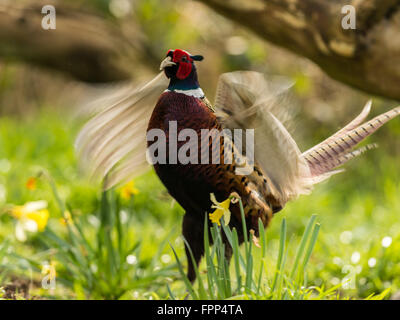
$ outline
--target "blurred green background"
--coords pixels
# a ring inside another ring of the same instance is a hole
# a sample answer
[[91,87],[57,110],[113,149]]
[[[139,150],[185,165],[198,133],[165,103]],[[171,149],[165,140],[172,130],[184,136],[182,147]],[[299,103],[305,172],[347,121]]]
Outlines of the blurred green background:
[[[90,183],[78,168],[73,145],[75,137],[88,115],[76,109],[80,102],[95,94],[101,85],[92,85],[78,81],[54,70],[7,59],[0,61],[0,287],[11,289],[10,285],[20,286],[33,277],[30,295],[39,298],[164,298],[168,295],[166,283],[180,296],[184,295],[184,287],[179,277],[169,242],[173,245],[184,262],[183,244],[180,233],[183,210],[175,203],[152,171],[135,181],[135,195],[120,200],[121,214],[126,226],[125,240],[133,245],[140,241],[140,251],[133,251],[125,256],[126,277],[120,281],[126,289],[123,293],[112,295],[106,290],[90,291],[85,289],[85,282],[71,278],[62,262],[57,268],[57,276],[68,280],[58,282],[55,290],[42,289],[40,285],[40,269],[33,269],[32,277],[24,259],[28,257],[38,264],[57,259],[50,246],[41,239],[41,232],[29,232],[26,242],[17,241],[15,229],[18,221],[11,213],[13,206],[46,199],[50,216],[48,226],[61,237],[68,231],[60,221],[63,215],[48,183],[40,177],[33,188],[27,187],[27,181],[44,170],[53,178],[61,200],[67,204],[72,216],[82,220],[88,238],[95,242],[101,196],[101,186]],[[140,38],[142,52],[133,51],[131,63],[124,65],[134,81],[149,79],[158,72],[159,63],[169,48],[183,48],[194,54],[202,54],[205,58],[198,66],[200,83],[209,100],[213,100],[218,77],[221,73],[236,70],[254,70],[268,74],[284,76],[296,82],[289,93],[296,115],[296,127],[293,134],[301,149],[305,150],[328,136],[352,119],[369,99],[373,98],[372,116],[383,112],[396,105],[394,101],[369,96],[330,79],[309,61],[269,44],[217,14],[199,2],[174,0],[100,0],[82,1],[74,0],[68,4],[78,10],[91,12],[106,21],[121,28],[136,27],[135,37]],[[354,286],[339,288],[339,297],[364,298],[373,293],[379,293],[390,287],[390,296],[394,296],[400,288],[400,141],[400,119],[395,119],[378,131],[367,142],[375,142],[380,146],[346,165],[346,171],[317,186],[311,195],[303,196],[276,215],[267,233],[271,266],[275,263],[281,219],[286,216],[290,243],[297,243],[310,216],[317,213],[321,229],[308,269],[308,281],[315,286],[329,288],[337,285],[350,274],[354,274]],[[91,265],[94,273],[101,266]]]

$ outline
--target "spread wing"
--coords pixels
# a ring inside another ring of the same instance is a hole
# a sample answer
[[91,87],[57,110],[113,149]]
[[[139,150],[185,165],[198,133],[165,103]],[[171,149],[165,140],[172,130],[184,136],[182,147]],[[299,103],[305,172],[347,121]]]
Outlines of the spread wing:
[[93,178],[105,178],[104,187],[108,189],[120,182],[126,181],[141,174],[150,167],[146,159],[146,134],[147,126],[153,110],[159,97],[168,85],[168,80],[161,72],[155,78],[138,89],[128,88],[121,88],[107,97],[101,97],[96,101],[92,103],[100,113],[96,115],[83,127],[78,136],[75,143],[81,165],[89,174]]
[[305,152],[301,153],[295,141],[286,128],[290,121],[288,114],[289,108],[279,96],[290,87],[286,84],[278,83],[278,85],[270,85],[261,73],[247,71],[222,74],[219,80],[215,104],[216,112],[222,124],[229,129],[255,129],[254,134],[255,138],[254,151],[255,163],[260,167],[264,177],[272,186],[267,186],[268,192],[274,196],[282,205],[291,199],[310,192],[313,185],[326,179],[332,175],[343,170],[334,170],[353,158],[374,147],[374,144],[355,150],[353,148],[383,125],[400,114],[400,107],[395,108],[368,121],[364,122],[369,113],[372,102],[368,102],[360,114],[346,126],[325,140]]
[[255,162],[264,174],[273,185],[268,188],[282,205],[299,194],[310,192],[310,184],[307,178],[310,177],[310,172],[306,161],[301,157],[301,153],[296,143],[286,128],[290,123],[290,109],[281,104],[285,101],[280,97],[291,85],[289,81],[268,82],[262,74],[249,71],[242,71],[223,74],[220,78],[217,89],[215,105],[216,113],[224,127],[231,129],[254,129],[254,152]]
[[[226,120],[231,116],[246,112],[251,106],[260,105],[267,106],[268,110],[274,114],[285,127],[290,127],[293,123],[293,115],[290,110],[286,100],[287,96],[285,95],[290,87],[292,87],[293,82],[283,77],[279,77],[275,76],[268,81],[263,74],[251,71],[239,71],[235,72],[225,73],[220,76],[217,87],[215,102],[215,107],[218,108],[217,115],[222,119]],[[282,103],[286,104],[286,107],[282,107]]]

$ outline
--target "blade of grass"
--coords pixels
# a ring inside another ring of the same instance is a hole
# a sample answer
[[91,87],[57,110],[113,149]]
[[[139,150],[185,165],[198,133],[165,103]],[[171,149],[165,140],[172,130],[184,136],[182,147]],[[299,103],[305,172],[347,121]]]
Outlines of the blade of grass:
[[239,260],[241,256],[239,249],[239,242],[237,232],[235,228],[234,227],[232,234],[232,240],[233,246],[232,244],[233,252],[233,256],[235,265],[235,269],[237,282],[237,294],[241,294],[242,282],[240,268],[239,264]]
[[200,273],[198,269],[197,264],[195,260],[194,256],[189,244],[185,238],[184,237],[184,242],[187,247],[190,254],[191,260],[194,267],[195,272],[199,289],[199,299],[203,300],[207,298],[207,294],[204,287],[202,277],[201,279]]
[[303,286],[307,288],[307,276],[305,271],[306,269],[307,264],[310,258],[314,248],[320,228],[320,224],[316,223],[312,231],[312,233],[306,249],[305,252],[304,258],[299,271],[298,276],[298,281],[299,287],[301,282],[303,282]]
[[285,251],[286,235],[286,220],[284,217],[281,224],[280,237],[280,242],[278,254],[278,258],[272,286],[270,291],[274,292],[278,279],[281,275],[283,256]]
[[251,233],[250,235],[250,239],[248,243],[248,251],[246,255],[246,260],[247,264],[246,269],[245,291],[248,294],[250,294],[252,290],[253,276],[253,265],[252,246],[252,239],[253,235]]
[[239,204],[241,216],[244,239],[244,242],[246,254],[246,258],[248,255],[248,242],[247,229],[245,217],[244,211],[243,204],[240,198],[239,200]]
[[170,286],[167,284],[167,290],[171,299],[173,300],[177,300],[176,299],[174,295],[171,290]]
[[[237,245],[236,243],[237,249],[235,252],[234,257],[238,256],[236,257],[239,259],[241,266],[244,269],[242,270],[246,270],[246,267],[244,259],[240,252],[239,248],[239,244],[237,232],[235,228],[232,229],[236,232],[236,239]],[[234,243],[233,232],[227,226],[223,226],[223,229],[232,248],[234,247]]]
[[188,291],[194,300],[198,300],[198,297],[192,285],[184,271],[181,263],[175,250],[171,244],[170,245],[178,265],[178,269],[182,277]]
[[207,268],[207,272],[208,290],[210,296],[213,300],[215,299],[214,292],[214,285],[216,282],[216,273],[212,260],[210,253],[209,233],[207,215],[205,215],[204,232],[204,241],[205,255]]
[[261,243],[261,255],[260,268],[258,280],[257,290],[257,294],[260,294],[261,284],[263,274],[264,266],[264,260],[266,248],[266,240],[264,227],[262,222],[260,218],[259,217],[258,224],[258,225]]
[[290,274],[290,278],[294,278],[295,273],[298,269],[299,262],[304,252],[305,246],[309,238],[311,230],[312,227],[316,218],[316,215],[312,215],[308,223],[304,232],[299,246],[296,254],[295,261]]
[[278,275],[278,286],[277,297],[276,299],[284,300],[285,299],[285,295],[282,295],[283,284],[286,279],[284,272],[283,273],[286,264],[288,253],[287,249],[282,260],[282,264]]
[[316,242],[320,228],[320,224],[317,223],[314,227],[313,230],[306,252],[302,267],[302,271],[304,271],[310,258],[316,243]]

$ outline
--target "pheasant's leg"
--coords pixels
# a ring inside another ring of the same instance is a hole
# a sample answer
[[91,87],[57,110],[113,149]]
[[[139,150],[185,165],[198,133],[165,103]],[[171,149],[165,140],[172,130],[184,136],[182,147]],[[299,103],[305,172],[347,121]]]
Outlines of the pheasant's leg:
[[229,266],[232,257],[233,251],[232,247],[231,246],[228,241],[228,240],[223,241],[225,242],[225,258],[227,261]]
[[[204,231],[204,222],[202,216],[200,218],[193,213],[186,212],[183,221],[183,235],[191,249],[196,265],[198,266],[202,256],[204,253],[204,241],[203,237]],[[187,275],[189,280],[193,283],[196,278],[196,275],[190,252],[186,244],[185,245],[185,250],[187,258],[188,264],[188,270]]]

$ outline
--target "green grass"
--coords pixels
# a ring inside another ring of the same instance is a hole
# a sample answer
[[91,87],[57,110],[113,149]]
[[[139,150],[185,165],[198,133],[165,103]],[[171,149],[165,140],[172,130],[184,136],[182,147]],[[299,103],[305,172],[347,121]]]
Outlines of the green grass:
[[[259,236],[261,248],[255,247],[251,239],[239,248],[236,239],[236,230],[212,226],[213,246],[207,246],[206,254],[197,271],[200,279],[193,287],[185,279],[186,258],[184,252],[184,243],[180,233],[183,211],[170,197],[154,173],[150,172],[134,182],[140,193],[129,200],[123,200],[115,190],[102,195],[100,185],[90,183],[78,170],[73,148],[74,139],[80,124],[52,113],[44,113],[30,119],[0,118],[0,263],[0,288],[15,276],[34,280],[31,294],[42,298],[71,299],[87,298],[92,299],[183,299],[189,294],[191,298],[222,299],[351,299],[388,297],[400,289],[400,167],[398,161],[400,147],[394,138],[399,131],[399,124],[391,124],[374,138],[381,147],[348,164],[345,172],[316,187],[313,193],[288,204],[284,210],[275,216],[269,228]],[[16,220],[8,212],[11,205],[19,205],[36,200],[45,200],[49,203],[50,219],[44,232],[30,233],[27,242],[17,242],[15,235]],[[41,288],[41,265],[56,260],[56,290]],[[234,253],[230,266],[225,263],[221,234],[226,234],[233,245]],[[43,171],[48,172],[54,182],[53,186],[43,175],[38,181],[36,190],[28,190],[25,185],[27,180]],[[65,226],[59,222],[67,208],[71,213],[75,224]],[[385,237],[392,240],[388,247],[382,246],[382,241]]]
[[[285,269],[288,252],[287,248],[286,219],[282,220],[278,256],[273,276],[269,279],[264,275],[269,267],[266,258],[267,241],[262,222],[259,219],[260,241],[260,253],[258,259],[259,268],[255,260],[256,254],[253,250],[253,234],[248,238],[245,222],[243,206],[239,199],[245,238],[244,243],[244,256],[240,250],[237,230],[224,225],[220,228],[215,222],[211,228],[213,244],[210,249],[210,243],[207,216],[205,220],[204,234],[205,258],[207,267],[206,282],[195,265],[195,271],[198,279],[196,288],[187,278],[177,254],[174,252],[181,275],[184,280],[187,289],[193,299],[280,299],[301,299],[310,298],[314,290],[319,292],[315,299],[329,296],[334,290],[324,292],[321,288],[309,288],[307,284],[306,267],[313,250],[319,230],[320,225],[315,223],[316,215],[312,216],[305,230],[296,254],[294,262],[290,272]],[[222,229],[233,251],[234,274],[231,275],[229,263],[225,258],[225,252],[226,248],[222,240]],[[176,298],[170,290],[170,298]],[[194,264],[194,259],[191,255]]]

